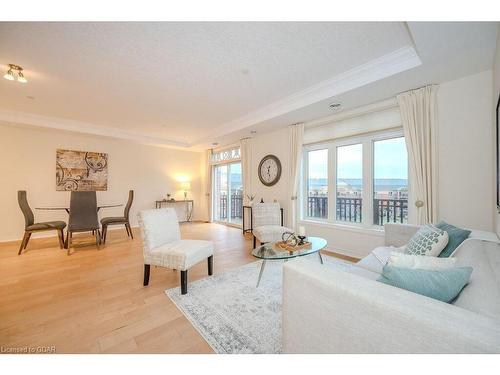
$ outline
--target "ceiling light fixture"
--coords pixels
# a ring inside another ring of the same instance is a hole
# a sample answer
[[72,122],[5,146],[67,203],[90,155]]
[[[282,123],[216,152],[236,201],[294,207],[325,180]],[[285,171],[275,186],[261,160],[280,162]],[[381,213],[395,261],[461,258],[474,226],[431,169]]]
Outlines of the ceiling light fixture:
[[8,70],[6,74],[4,76],[5,79],[12,81],[15,79],[15,73],[17,73],[17,81],[23,83],[27,83],[27,79],[25,77],[23,73],[23,68],[17,65],[13,64],[8,64]]

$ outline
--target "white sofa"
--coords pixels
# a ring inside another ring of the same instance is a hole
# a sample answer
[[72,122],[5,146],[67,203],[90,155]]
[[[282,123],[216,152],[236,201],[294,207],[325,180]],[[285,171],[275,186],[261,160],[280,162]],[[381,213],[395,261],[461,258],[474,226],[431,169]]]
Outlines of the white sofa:
[[[470,281],[452,305],[378,282],[379,274],[369,266],[375,260],[373,253],[348,269],[301,259],[288,262],[284,265],[283,309],[283,353],[500,353],[500,245],[495,233],[474,232],[457,249],[453,255],[457,257],[457,264],[473,266],[473,272]],[[387,246],[400,246],[406,244],[418,227],[392,224],[385,227],[385,241]]]

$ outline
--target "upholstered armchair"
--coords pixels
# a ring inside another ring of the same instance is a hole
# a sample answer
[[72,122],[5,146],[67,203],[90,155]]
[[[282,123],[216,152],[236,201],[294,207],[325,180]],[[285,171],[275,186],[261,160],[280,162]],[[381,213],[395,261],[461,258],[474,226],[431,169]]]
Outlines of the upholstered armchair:
[[254,237],[253,240],[253,247],[256,248],[256,239],[262,244],[268,242],[282,241],[282,234],[285,232],[293,232],[293,230],[283,226],[283,217],[279,203],[255,203],[252,208],[253,232]]
[[144,286],[149,285],[150,265],[180,270],[181,274],[181,294],[187,294],[187,272],[189,268],[207,258],[208,268],[208,274],[212,276],[213,270],[213,256],[214,246],[211,241],[181,239],[179,224],[175,209],[170,208],[139,211],[138,216],[142,236],[144,261]]

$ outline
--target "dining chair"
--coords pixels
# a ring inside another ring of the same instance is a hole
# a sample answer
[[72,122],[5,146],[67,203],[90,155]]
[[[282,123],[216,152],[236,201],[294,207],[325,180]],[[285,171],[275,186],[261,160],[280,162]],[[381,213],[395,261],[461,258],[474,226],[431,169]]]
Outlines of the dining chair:
[[27,199],[27,195],[26,191],[18,191],[18,203],[22,212],[24,216],[25,222],[25,230],[24,234],[18,253],[19,256],[25,248],[26,249],[29,240],[33,232],[37,232],[55,230],[58,232],[59,244],[61,250],[64,246],[64,236],[63,231],[67,224],[63,221],[55,221],[43,222],[35,223],[34,219],[34,215],[28,203]]
[[130,189],[127,203],[124,209],[124,215],[121,217],[106,217],[101,219],[102,230],[103,244],[105,244],[107,236],[107,229],[109,225],[124,225],[127,232],[127,236],[130,236],[133,240],[133,235],[130,224],[129,218],[130,208],[131,208],[134,196],[134,191]]
[[96,243],[97,248],[99,249],[100,241],[100,227],[98,218],[97,199],[95,191],[72,191],[71,194],[70,201],[69,220],[66,241],[67,254],[69,255],[70,251],[73,233],[78,232],[91,232],[95,233]]

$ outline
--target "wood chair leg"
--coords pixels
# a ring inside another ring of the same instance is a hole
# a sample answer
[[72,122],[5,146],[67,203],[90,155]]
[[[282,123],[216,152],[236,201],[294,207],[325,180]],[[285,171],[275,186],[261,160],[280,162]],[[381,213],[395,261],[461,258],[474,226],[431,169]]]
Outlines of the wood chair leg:
[[106,241],[107,231],[107,225],[103,225],[102,230],[102,242],[104,245]]
[[131,227],[129,222],[127,222],[126,227],[127,225],[130,235],[130,236],[133,240],[133,235]]
[[57,230],[58,234],[59,243],[60,249],[63,249],[64,247],[64,236],[63,229],[59,229],[61,230]]
[[95,230],[96,245],[98,250],[100,249],[101,238],[100,237],[100,230]]
[[144,267],[144,279],[143,286],[147,286],[149,284],[150,270],[150,265],[145,264]]
[[213,275],[213,255],[211,255],[211,256],[207,258],[208,268],[208,275]]
[[72,232],[70,231],[68,231],[67,234],[66,246],[67,250],[67,255],[70,255],[70,251],[72,239]]
[[255,250],[256,246],[256,238],[257,237],[253,236],[253,247]]
[[28,232],[28,235],[26,241],[24,245],[24,248],[25,250],[30,239],[32,233],[30,232]]
[[29,232],[27,232],[25,231],[23,238],[21,242],[20,247],[18,253],[19,256],[23,250],[24,248],[25,250],[25,242],[27,245],[27,241]]
[[181,294],[183,295],[187,294],[187,270],[183,271],[181,271]]

